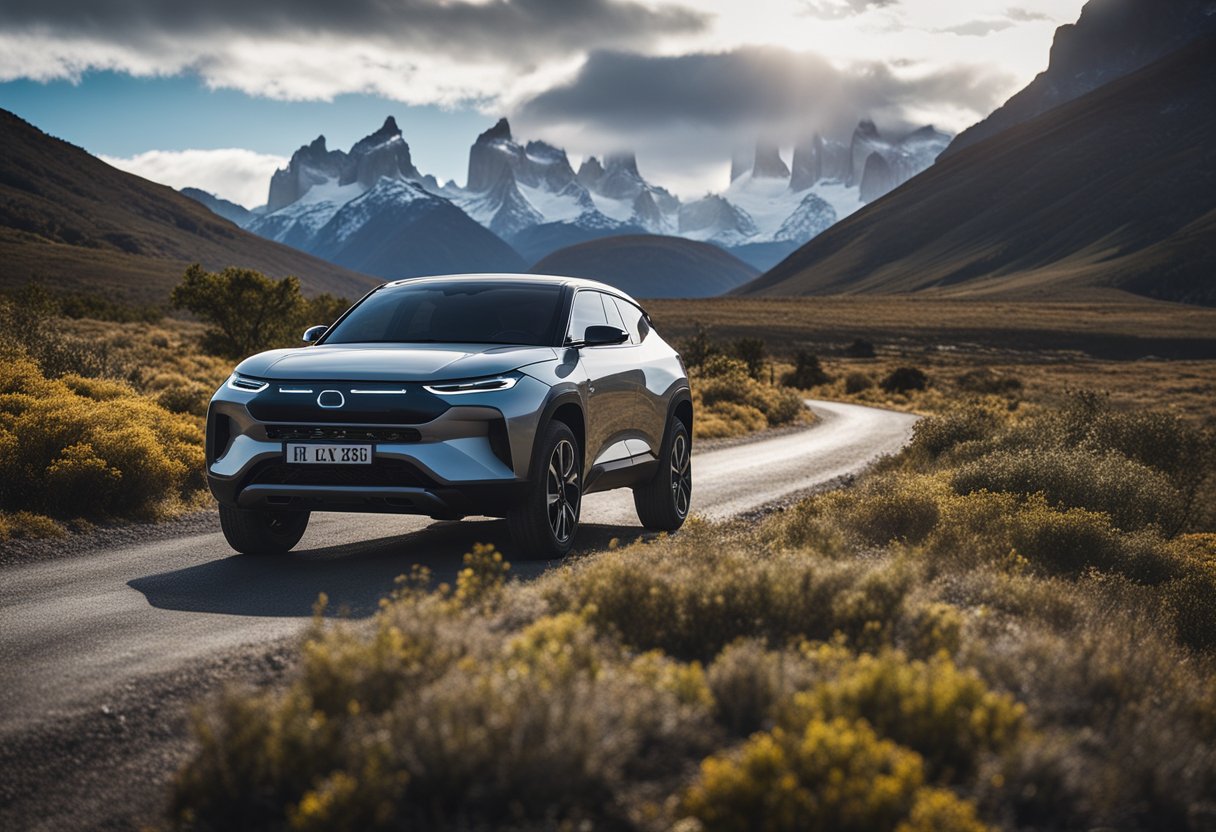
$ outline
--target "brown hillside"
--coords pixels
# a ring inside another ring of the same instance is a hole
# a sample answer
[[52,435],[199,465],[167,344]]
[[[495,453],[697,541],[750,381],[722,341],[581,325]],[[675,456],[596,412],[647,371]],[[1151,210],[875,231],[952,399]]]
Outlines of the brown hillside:
[[1216,305],[1216,150],[1210,141],[1216,130],[1216,43],[1208,37],[1144,69],[944,159],[897,190],[825,232],[739,292],[772,295],[930,291],[947,296],[1074,297],[1112,288],[1173,300]]
[[378,283],[376,279],[338,267],[298,251],[248,233],[176,191],[113,168],[78,147],[45,134],[7,111],[0,110],[0,285],[0,289],[35,281],[74,291],[102,292],[133,301],[156,302],[164,300],[189,262],[200,262],[211,270],[233,265],[254,268],[276,277],[297,275],[308,292],[328,291],[355,298]]

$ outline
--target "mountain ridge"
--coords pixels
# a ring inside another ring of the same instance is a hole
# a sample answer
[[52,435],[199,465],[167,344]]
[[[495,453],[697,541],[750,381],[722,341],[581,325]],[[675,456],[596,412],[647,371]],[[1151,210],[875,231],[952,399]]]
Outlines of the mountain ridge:
[[49,135],[11,113],[0,108],[0,143],[5,149],[0,164],[0,286],[53,281],[62,288],[77,291],[103,291],[137,302],[163,302],[187,266],[195,261],[212,270],[233,266],[254,268],[273,277],[298,276],[307,292],[330,292],[354,298],[376,285],[376,280],[249,233],[176,190],[114,168],[79,147]]
[[1056,296],[1115,288],[1164,299],[1212,305],[1216,302],[1216,254],[1208,236],[1216,229],[1216,152],[1209,146],[1216,120],[1216,37],[1206,37],[1140,70],[949,156],[875,203],[829,229],[737,293],[774,295],[931,291],[951,295]]

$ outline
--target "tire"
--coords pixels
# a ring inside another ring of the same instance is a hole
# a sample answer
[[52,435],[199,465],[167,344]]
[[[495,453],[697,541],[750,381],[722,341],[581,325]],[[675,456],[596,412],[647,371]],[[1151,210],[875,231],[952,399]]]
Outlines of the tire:
[[229,545],[239,553],[249,555],[279,555],[287,553],[299,542],[307,527],[310,516],[309,511],[280,511],[243,509],[221,504],[219,508],[222,531]]
[[680,420],[673,417],[669,422],[659,455],[660,467],[651,481],[633,489],[635,507],[642,525],[649,530],[674,532],[682,526],[689,513],[692,489],[691,460],[691,439],[685,426]]
[[533,475],[527,486],[524,498],[508,512],[507,521],[516,556],[523,559],[552,559],[564,557],[571,549],[577,532],[582,492],[582,449],[570,428],[563,423],[554,421],[548,424],[538,439],[532,467]]

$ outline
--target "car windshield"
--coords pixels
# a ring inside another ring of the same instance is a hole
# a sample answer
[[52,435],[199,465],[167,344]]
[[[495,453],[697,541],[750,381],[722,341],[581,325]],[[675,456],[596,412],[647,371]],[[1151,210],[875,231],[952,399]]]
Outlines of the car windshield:
[[360,304],[324,338],[326,344],[379,343],[492,343],[548,346],[554,344],[561,308],[562,286],[556,284],[462,280],[449,282],[426,282],[388,287],[375,292]]

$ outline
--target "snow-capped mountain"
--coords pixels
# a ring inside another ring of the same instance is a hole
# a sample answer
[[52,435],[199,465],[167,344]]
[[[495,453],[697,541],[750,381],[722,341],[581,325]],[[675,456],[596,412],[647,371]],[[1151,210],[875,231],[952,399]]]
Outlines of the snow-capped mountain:
[[360,271],[386,278],[485,270],[510,270],[524,266],[518,254],[498,236],[480,225],[443,195],[434,177],[422,175],[412,162],[410,151],[394,119],[389,117],[381,128],[355,144],[349,152],[328,149],[323,136],[295,151],[287,167],[273,174],[265,212],[251,219],[247,226],[250,231]]
[[767,139],[732,157],[732,181],[727,189],[687,203],[643,178],[632,152],[586,157],[575,172],[565,151],[543,141],[517,141],[506,118],[479,135],[470,148],[467,179],[463,187],[452,181],[443,185],[418,170],[396,121],[390,116],[379,129],[346,151],[328,149],[323,136],[300,148],[271,181],[267,206],[247,221],[251,231],[353,268],[386,277],[487,268],[502,270],[536,262],[560,248],[614,235],[637,234],[675,235],[724,247],[757,269],[766,269],[839,220],[928,167],[951,138],[928,126],[894,139],[883,135],[872,121],[861,121],[848,142],[812,135],[797,142],[787,162],[778,143]]

